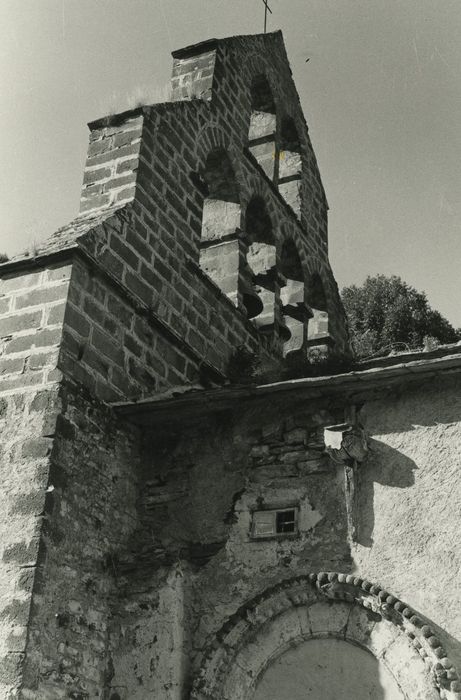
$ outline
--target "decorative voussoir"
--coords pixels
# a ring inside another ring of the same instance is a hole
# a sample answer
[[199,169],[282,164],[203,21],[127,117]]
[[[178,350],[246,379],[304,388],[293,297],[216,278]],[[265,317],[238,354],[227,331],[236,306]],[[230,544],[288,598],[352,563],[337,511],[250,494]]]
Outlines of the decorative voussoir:
[[[344,603],[364,608],[378,615],[372,624],[380,624],[379,620],[385,620],[384,624],[394,626],[403,637],[407,639],[408,645],[424,662],[429,686],[436,689],[442,700],[461,700],[461,683],[457,672],[441,643],[430,626],[424,623],[414,610],[378,585],[350,574],[331,572],[313,573],[287,580],[268,590],[239,610],[239,621],[245,620],[247,624],[241,625],[236,618],[231,624],[239,628],[233,632],[229,625],[232,618],[223,626],[227,629],[224,635],[217,634],[217,639],[221,639],[217,649],[211,645],[197,677],[191,696],[192,700],[204,700],[210,698],[217,700],[227,697],[224,691],[226,680],[236,658],[241,654],[245,655],[247,646],[260,636],[262,645],[267,624],[274,624],[277,618],[289,612],[290,608],[305,606],[309,615],[309,606],[325,603],[329,606]],[[301,637],[294,639],[293,644],[319,635],[303,627]],[[337,628],[338,638],[347,638],[346,630]],[[247,679],[246,683],[256,683],[256,678]]]

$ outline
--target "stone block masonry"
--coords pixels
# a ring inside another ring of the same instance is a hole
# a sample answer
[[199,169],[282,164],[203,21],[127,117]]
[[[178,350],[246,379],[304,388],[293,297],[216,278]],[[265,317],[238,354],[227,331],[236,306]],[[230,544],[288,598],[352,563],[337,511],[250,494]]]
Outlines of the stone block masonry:
[[29,621],[27,654],[23,669],[22,692],[24,698],[85,698],[104,697],[114,673],[108,647],[108,631],[112,605],[117,605],[117,579],[119,575],[119,552],[127,547],[135,522],[137,444],[139,440],[136,427],[120,424],[109,409],[68,388],[62,388],[53,449],[49,457],[49,470],[47,494],[49,501],[41,534],[39,567],[35,577],[33,592],[33,605]]
[[0,281],[0,478],[1,489],[0,544],[0,697],[16,697],[22,681],[32,595],[39,557],[42,527],[51,498],[48,488],[49,465],[58,408],[58,385],[61,375],[57,368],[62,335],[62,326],[71,270],[70,264],[52,264],[48,266],[36,266],[32,270],[5,274]]
[[237,339],[255,350],[258,346],[256,332],[241,314],[237,313],[228,300],[202,273],[184,266],[182,274],[174,273],[156,257],[155,251],[137,231],[142,229],[120,221],[113,216],[110,225],[104,224],[92,239],[82,244],[82,249],[89,255],[74,262],[68,301],[64,318],[63,340],[59,360],[59,367],[65,375],[86,386],[104,401],[139,398],[182,384],[198,384],[206,373],[214,380],[224,376],[227,360]]
[[19,697],[18,692],[21,685],[29,626],[33,590],[39,557],[42,527],[52,496],[48,490],[49,462],[56,422],[57,388],[40,389],[34,388],[27,390],[6,391],[0,398],[0,477],[1,493],[0,528],[1,537],[0,550],[0,698]]
[[0,279],[0,395],[23,389],[30,389],[56,382],[59,378],[56,368],[61,340],[63,320],[72,266],[65,264],[39,268],[24,272],[11,272]]
[[106,127],[101,126],[92,130],[83,180],[80,208],[82,214],[112,207],[118,207],[133,199],[135,187],[143,120],[142,115],[136,116],[130,115],[126,119],[120,118],[114,121],[119,122]]

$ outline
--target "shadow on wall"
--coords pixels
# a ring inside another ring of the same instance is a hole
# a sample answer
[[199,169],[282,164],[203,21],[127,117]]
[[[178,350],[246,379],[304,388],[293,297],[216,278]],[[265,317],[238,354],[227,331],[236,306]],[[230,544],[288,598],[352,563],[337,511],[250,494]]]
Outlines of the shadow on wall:
[[366,547],[371,547],[373,543],[373,535],[375,519],[374,512],[374,483],[401,489],[410,487],[415,484],[415,477],[414,473],[418,468],[414,461],[410,459],[399,451],[385,444],[374,439],[369,439],[369,446],[370,451],[368,459],[359,472],[358,481],[357,516],[357,542]]
[[368,404],[360,411],[361,421],[366,427],[370,434],[386,435],[392,433],[404,433],[416,430],[421,426],[430,427],[455,423],[461,423],[461,379],[454,376],[438,377],[412,387],[403,384],[399,393],[395,387],[391,395],[379,401]]

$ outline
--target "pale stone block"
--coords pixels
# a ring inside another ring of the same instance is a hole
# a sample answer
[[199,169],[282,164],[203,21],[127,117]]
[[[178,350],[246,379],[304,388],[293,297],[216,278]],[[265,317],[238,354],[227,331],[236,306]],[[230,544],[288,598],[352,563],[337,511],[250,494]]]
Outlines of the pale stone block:
[[250,118],[249,139],[250,141],[259,138],[275,134],[276,128],[276,115],[268,112],[253,111]]
[[343,635],[351,609],[351,605],[346,603],[326,602],[318,602],[309,607],[309,616],[311,623],[311,629],[313,634],[334,634]]
[[278,188],[280,193],[284,198],[285,200],[297,215],[299,216],[301,208],[300,184],[300,180],[292,180],[294,181],[283,182],[279,184]]
[[304,325],[302,322],[288,316],[284,316],[284,321],[291,334],[290,339],[283,345],[283,352],[284,356],[291,352],[299,350],[302,348],[304,341]]
[[347,624],[346,633],[346,638],[357,642],[363,645],[368,646],[370,640],[370,636],[375,625],[376,621],[368,617],[365,609],[361,606],[353,605]]
[[279,178],[290,177],[301,174],[302,166],[301,154],[295,151],[281,150],[279,157]]
[[301,635],[304,637],[309,637],[312,633],[311,629],[311,625],[309,615],[309,611],[307,606],[297,607],[296,611],[298,616]]
[[208,198],[204,202],[202,220],[202,240],[208,241],[221,239],[224,236],[234,232],[240,225],[240,204],[235,202],[221,200]]
[[274,173],[275,157],[274,142],[267,142],[254,146],[250,146],[250,151],[267,176],[272,180]]
[[[247,261],[254,274],[260,274],[268,271],[276,267],[276,246],[258,242],[254,242],[249,246],[247,256]],[[246,231],[251,235],[252,231]]]
[[412,647],[409,639],[402,634],[399,634],[389,647],[385,651],[383,659],[385,664],[389,669],[397,680],[404,691],[412,700],[440,700],[440,695],[433,685],[432,680],[422,658],[419,655]]
[[377,657],[383,656],[387,649],[395,640],[399,634],[399,630],[391,623],[384,620],[376,624],[371,631],[368,647]]
[[325,337],[328,333],[328,315],[326,312],[315,309],[312,309],[314,316],[309,320],[308,327],[308,339],[314,339],[318,337]]
[[298,281],[291,279],[287,279],[286,284],[281,290],[280,294],[281,300],[283,305],[294,304],[304,304],[304,282]]

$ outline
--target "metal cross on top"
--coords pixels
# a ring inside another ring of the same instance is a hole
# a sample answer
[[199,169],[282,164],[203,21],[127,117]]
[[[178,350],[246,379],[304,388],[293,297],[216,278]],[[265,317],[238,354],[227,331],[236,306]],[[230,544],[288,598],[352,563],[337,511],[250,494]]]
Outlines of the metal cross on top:
[[265,7],[264,22],[264,33],[266,33],[267,25],[267,15],[268,11],[271,15],[272,13],[272,11],[268,5],[268,4],[267,0],[262,0],[262,3],[263,1]]

